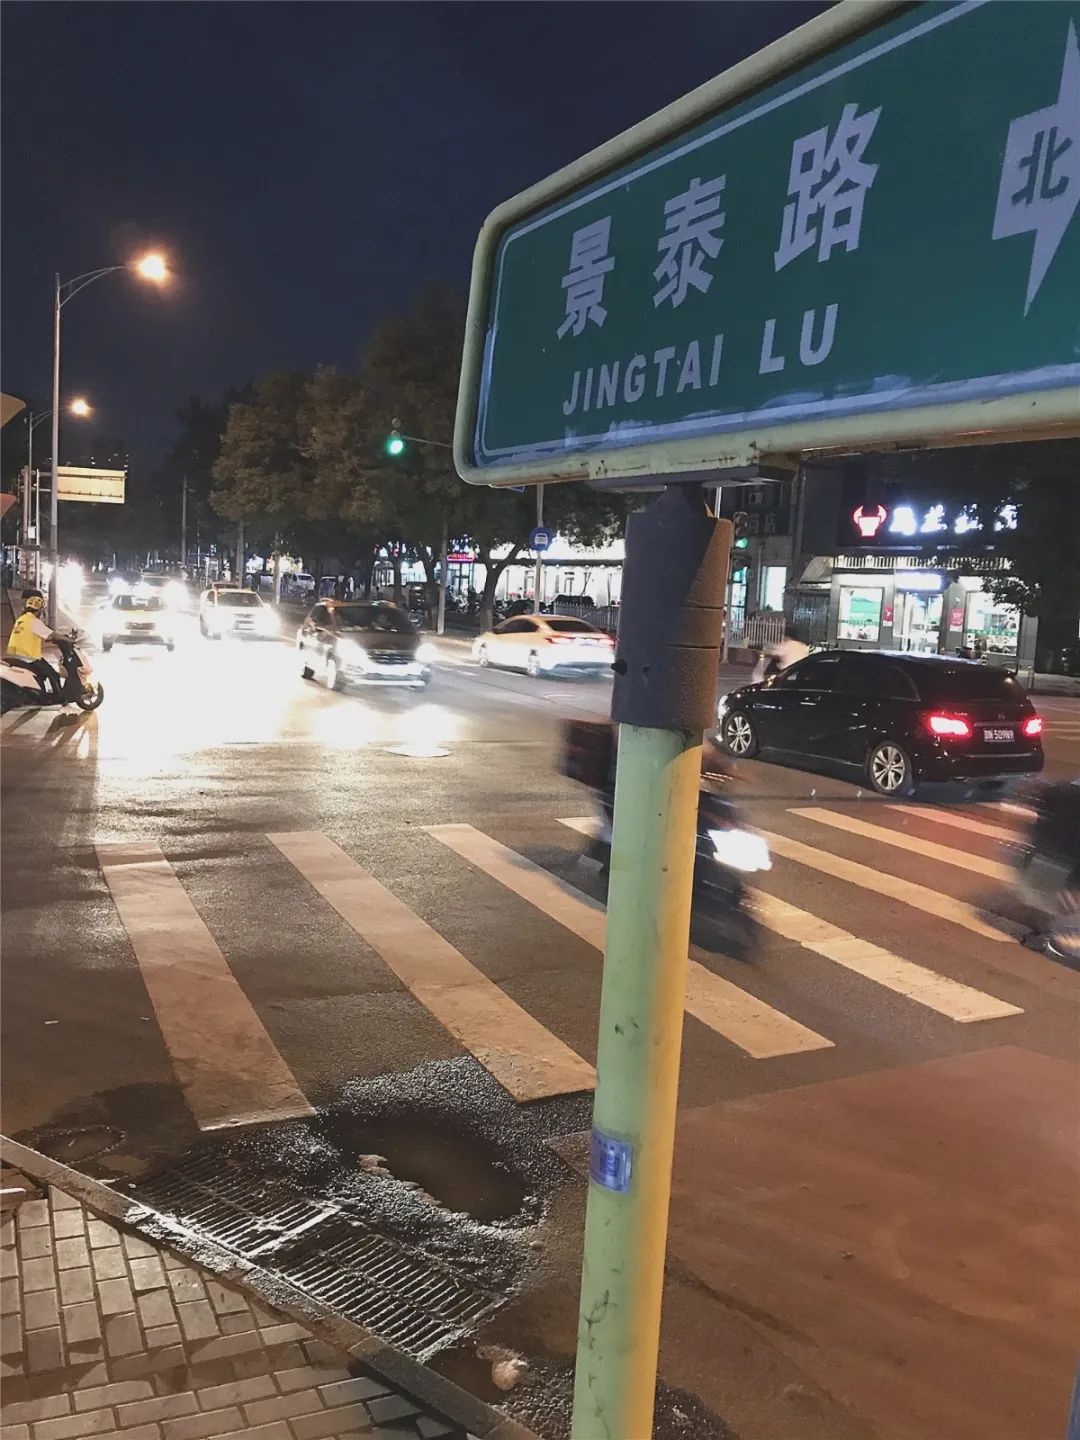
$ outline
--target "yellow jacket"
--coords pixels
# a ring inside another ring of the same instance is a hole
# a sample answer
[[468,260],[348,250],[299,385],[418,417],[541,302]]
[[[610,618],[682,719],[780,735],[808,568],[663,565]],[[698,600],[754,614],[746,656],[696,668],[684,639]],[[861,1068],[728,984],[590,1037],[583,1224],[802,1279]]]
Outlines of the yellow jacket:
[[50,637],[52,632],[40,617],[29,611],[25,611],[14,621],[8,644],[7,650],[10,655],[29,660],[40,660],[43,654],[42,642]]

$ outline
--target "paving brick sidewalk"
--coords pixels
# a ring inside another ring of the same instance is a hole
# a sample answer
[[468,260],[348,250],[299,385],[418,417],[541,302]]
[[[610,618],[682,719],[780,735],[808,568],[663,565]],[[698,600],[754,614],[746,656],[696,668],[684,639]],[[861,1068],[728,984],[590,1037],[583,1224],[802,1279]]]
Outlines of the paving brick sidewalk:
[[299,1325],[253,1301],[198,1268],[96,1218],[75,1199],[54,1187],[42,1199],[28,1199],[0,1220],[0,1335],[0,1420],[4,1440],[236,1440],[445,1440],[469,1440],[464,1430],[431,1413],[355,1361],[347,1362]]

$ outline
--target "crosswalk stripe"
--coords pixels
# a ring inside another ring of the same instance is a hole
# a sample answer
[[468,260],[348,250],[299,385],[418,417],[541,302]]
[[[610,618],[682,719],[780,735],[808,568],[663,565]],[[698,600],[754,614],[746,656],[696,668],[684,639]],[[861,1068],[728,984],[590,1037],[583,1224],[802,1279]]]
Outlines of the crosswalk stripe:
[[520,1102],[591,1089],[595,1084],[594,1068],[514,1001],[407,906],[323,833],[309,831],[269,834],[269,840],[360,937],[368,943],[421,1004]]
[[935,917],[949,920],[984,938],[1011,944],[1027,933],[1026,928],[1005,918],[1000,918],[935,890],[769,831],[760,831],[774,853],[872,892],[901,902]]
[[996,826],[942,809],[914,804],[903,805],[889,804],[885,808],[903,815],[913,815],[940,824],[960,829],[991,838],[1015,843],[1023,838],[1017,830],[1001,826]]
[[111,843],[96,846],[99,862],[118,912],[131,943],[167,1049],[191,1112],[200,1128],[206,1130],[307,1116],[314,1112],[231,971],[226,960],[158,845]]
[[830,960],[958,1022],[965,1023],[1023,1013],[1020,1008],[907,960],[784,901],[760,891],[750,891],[755,918],[775,932]]
[[1033,807],[1011,802],[1001,801],[996,803],[995,809],[1017,815],[1027,820],[1032,821],[1038,818],[1038,813]]
[[[786,938],[880,984],[957,1021],[986,1020],[1022,1013],[1016,1006],[950,979],[858,937],[765,892],[750,890],[757,921]],[[588,817],[581,820],[564,820],[560,823],[589,836],[594,832],[596,822]]]
[[1009,881],[1013,875],[1011,868],[1001,863],[965,853],[944,845],[866,822],[844,814],[813,807],[791,809],[789,813],[827,825],[833,828],[918,854],[924,858],[934,859],[997,881]]
[[[426,827],[430,834],[482,871],[598,950],[604,949],[606,919],[603,905],[466,823]],[[691,959],[688,970],[686,1008],[693,1016],[757,1060],[831,1047],[833,1042],[802,1025]],[[576,830],[595,822],[586,817],[585,821],[565,820],[561,822]]]

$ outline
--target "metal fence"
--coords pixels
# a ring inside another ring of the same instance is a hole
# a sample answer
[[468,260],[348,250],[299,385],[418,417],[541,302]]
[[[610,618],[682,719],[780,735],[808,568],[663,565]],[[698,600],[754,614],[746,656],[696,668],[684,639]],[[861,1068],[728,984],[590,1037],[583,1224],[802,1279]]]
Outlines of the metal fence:
[[577,604],[572,601],[560,600],[555,603],[554,610],[555,614],[580,618],[613,636],[617,636],[620,611],[620,605],[600,606]]
[[729,647],[762,648],[780,643],[783,638],[786,621],[782,614],[755,614],[747,617],[744,607],[733,607],[730,613],[728,641]]

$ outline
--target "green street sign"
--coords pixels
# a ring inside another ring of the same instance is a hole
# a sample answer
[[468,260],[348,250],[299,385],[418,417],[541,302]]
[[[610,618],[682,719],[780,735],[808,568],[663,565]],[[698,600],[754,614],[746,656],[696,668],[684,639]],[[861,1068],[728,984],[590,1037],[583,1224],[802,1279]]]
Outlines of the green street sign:
[[492,215],[478,243],[455,449],[463,478],[497,485],[546,478],[697,474],[778,453],[930,437],[998,437],[1004,431],[1080,432],[1080,0],[1035,4],[971,0],[903,6],[871,1],[835,9]]

